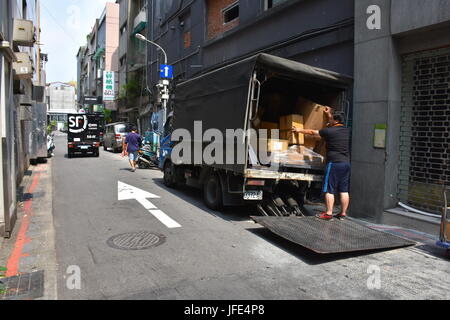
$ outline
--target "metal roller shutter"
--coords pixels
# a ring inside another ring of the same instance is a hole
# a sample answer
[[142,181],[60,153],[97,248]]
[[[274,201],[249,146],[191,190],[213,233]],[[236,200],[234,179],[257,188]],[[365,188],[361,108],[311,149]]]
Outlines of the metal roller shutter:
[[443,185],[450,185],[450,48],[446,48],[407,55],[403,57],[402,74],[402,99],[401,122],[400,151],[400,167],[398,193],[398,197],[401,201],[419,209],[441,214],[443,205]]

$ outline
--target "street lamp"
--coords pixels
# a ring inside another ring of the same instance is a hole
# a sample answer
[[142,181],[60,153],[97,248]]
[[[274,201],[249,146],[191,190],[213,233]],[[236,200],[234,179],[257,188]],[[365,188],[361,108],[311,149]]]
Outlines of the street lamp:
[[138,33],[134,36],[138,39],[142,41],[146,41],[158,47],[163,53],[165,58],[165,63],[163,64],[167,65],[167,55],[165,51],[161,46],[156,43],[149,40],[144,36],[141,34]]
[[[165,124],[166,120],[167,106],[167,102],[169,95],[168,84],[169,86],[169,80],[164,80],[160,83],[160,87],[162,87],[162,92],[163,112],[163,124]],[[144,36],[138,33],[134,36],[138,39],[142,41],[145,41],[157,47],[163,52],[164,56],[164,65],[168,66],[167,65],[167,61],[168,61],[166,52],[165,51],[161,46],[154,42],[149,40]]]

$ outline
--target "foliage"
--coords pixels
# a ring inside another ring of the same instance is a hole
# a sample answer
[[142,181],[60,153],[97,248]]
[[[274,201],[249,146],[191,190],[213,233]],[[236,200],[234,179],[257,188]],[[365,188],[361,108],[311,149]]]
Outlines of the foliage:
[[137,80],[131,80],[121,87],[120,92],[119,98],[122,99],[127,98],[131,99],[139,97],[141,93],[141,86]]
[[[0,266],[0,279],[5,277],[5,274],[7,270],[7,268]],[[0,294],[3,294],[5,292],[6,288],[6,287],[0,280]]]
[[112,111],[107,109],[104,109],[103,111],[105,119],[106,124],[107,123],[111,123],[112,121]]
[[49,125],[48,123],[47,130],[47,134],[51,134],[52,132],[52,131],[56,130],[57,124],[57,123],[54,119]]

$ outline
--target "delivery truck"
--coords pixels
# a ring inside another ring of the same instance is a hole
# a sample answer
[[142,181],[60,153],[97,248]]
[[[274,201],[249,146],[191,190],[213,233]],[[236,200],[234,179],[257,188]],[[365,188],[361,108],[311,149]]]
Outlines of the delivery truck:
[[303,207],[306,199],[320,198],[326,160],[326,147],[322,141],[293,133],[292,128],[296,127],[319,130],[327,125],[326,106],[348,114],[349,97],[352,79],[344,75],[267,54],[258,54],[248,58],[205,73],[177,85],[165,125],[163,137],[160,142],[160,153],[159,166],[163,173],[163,181],[169,188],[184,185],[196,187],[203,191],[203,198],[207,207],[214,210],[227,206],[248,204],[254,215],[250,215],[253,220],[281,237],[319,253],[332,253],[401,247],[415,244],[410,241],[369,228],[350,219],[326,221],[318,219]]
[[[203,189],[203,201],[211,209],[248,203],[255,205],[261,214],[281,216],[302,214],[302,205],[307,197],[319,197],[326,158],[326,149],[322,142],[292,132],[292,127],[321,129],[328,124],[324,109],[328,106],[347,113],[349,87],[352,82],[351,78],[333,72],[312,67],[298,62],[266,54],[260,54],[204,74],[177,85],[174,92],[173,113],[166,123],[166,136],[161,142],[161,158],[159,164],[164,173],[164,181],[169,187],[185,184]],[[194,154],[203,153],[209,142],[201,139],[209,129],[222,133],[223,137],[235,132],[249,132],[244,136],[235,135],[234,141],[225,141],[222,152],[225,160],[230,152],[237,153],[239,148],[244,148],[243,161],[225,161],[213,163],[195,161]],[[192,157],[174,161],[172,152],[177,144],[170,134],[178,129],[186,130],[190,135],[183,143],[192,143]],[[266,146],[267,156],[272,161],[262,161],[258,146]],[[271,136],[273,132],[278,133],[278,137]],[[195,132],[201,126],[202,133]]]
[[100,137],[101,138],[103,116],[98,114],[68,114],[68,133],[67,137],[68,149],[68,157],[71,158],[75,155],[92,155],[99,158]]

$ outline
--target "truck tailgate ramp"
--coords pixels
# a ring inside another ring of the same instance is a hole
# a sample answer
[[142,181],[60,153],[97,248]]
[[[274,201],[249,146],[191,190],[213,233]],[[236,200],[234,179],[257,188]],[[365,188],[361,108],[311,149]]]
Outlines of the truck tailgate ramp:
[[348,219],[342,220],[334,219],[330,221],[321,220],[315,217],[299,217],[251,216],[253,220],[279,236],[309,249],[320,254],[339,253],[360,251],[389,248],[399,248],[413,245],[416,243],[381,231],[371,229],[358,223]]

